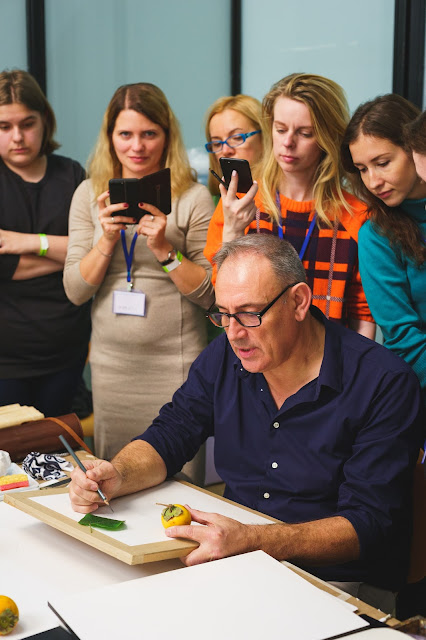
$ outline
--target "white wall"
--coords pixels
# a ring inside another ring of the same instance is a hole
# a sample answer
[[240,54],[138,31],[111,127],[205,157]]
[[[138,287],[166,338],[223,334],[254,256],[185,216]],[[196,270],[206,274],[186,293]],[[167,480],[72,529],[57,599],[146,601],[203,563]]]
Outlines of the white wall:
[[[230,12],[229,0],[216,0],[212,3],[189,0],[178,2],[174,0],[59,0],[46,0],[47,93],[58,119],[58,138],[62,145],[60,152],[77,159],[84,164],[97,136],[105,109],[116,88],[122,84],[140,81],[153,82],[164,91],[182,126],[186,147],[204,145],[203,116],[209,105],[220,95],[228,94],[230,90],[230,40],[227,33]],[[219,44],[213,34],[219,34]]]
[[25,0],[1,0],[0,7],[1,11],[0,16],[0,71],[6,69],[12,70],[14,68],[27,69],[26,30],[26,19]]
[[345,89],[352,112],[361,102],[392,91],[394,14],[394,2],[390,0],[359,0],[352,2],[345,0],[264,0],[243,0],[243,24],[242,83],[244,92],[261,99],[274,82],[293,72],[303,72],[314,73],[328,77],[339,83]]

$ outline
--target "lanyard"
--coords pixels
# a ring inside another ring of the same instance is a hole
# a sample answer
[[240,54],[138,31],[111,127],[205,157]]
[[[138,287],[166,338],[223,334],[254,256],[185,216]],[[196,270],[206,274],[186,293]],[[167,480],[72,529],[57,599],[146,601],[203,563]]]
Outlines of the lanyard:
[[134,235],[130,247],[130,251],[127,250],[127,246],[126,241],[125,232],[122,228],[120,231],[123,250],[124,255],[127,267],[127,275],[128,291],[132,291],[133,284],[131,278],[131,270],[134,252],[135,245],[138,235],[136,232]]
[[[315,225],[317,215],[315,211],[313,218],[311,222],[306,236],[305,237],[303,244],[299,253],[299,259],[303,261],[303,258]],[[280,239],[284,239],[282,225],[278,224],[278,234]],[[276,203],[279,208],[281,213],[281,204],[279,194],[277,190],[276,197]],[[281,218],[282,220],[282,215]]]

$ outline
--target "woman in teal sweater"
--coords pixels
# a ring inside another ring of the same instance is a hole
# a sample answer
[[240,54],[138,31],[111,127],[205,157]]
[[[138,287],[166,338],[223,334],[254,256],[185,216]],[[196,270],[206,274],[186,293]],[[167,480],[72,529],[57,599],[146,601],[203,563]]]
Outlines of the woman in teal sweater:
[[420,380],[426,405],[426,185],[417,174],[411,153],[404,148],[403,126],[417,117],[419,110],[412,104],[398,95],[388,94],[361,105],[354,114],[348,126],[342,146],[342,160],[345,167],[352,175],[356,194],[369,205],[369,219],[360,230],[358,238],[360,270],[363,285],[371,312],[384,335],[384,345],[398,354],[410,364]]

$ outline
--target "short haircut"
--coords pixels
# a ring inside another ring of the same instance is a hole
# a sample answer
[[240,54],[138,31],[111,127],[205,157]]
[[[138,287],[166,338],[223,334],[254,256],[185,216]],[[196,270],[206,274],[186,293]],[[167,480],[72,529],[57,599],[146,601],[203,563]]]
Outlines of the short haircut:
[[287,241],[271,235],[265,234],[248,234],[234,240],[224,243],[215,255],[213,260],[217,267],[218,272],[223,264],[228,258],[232,259],[236,259],[241,255],[245,255],[250,254],[254,256],[262,256],[268,259],[277,278],[283,287],[292,282],[302,282],[306,283],[306,274],[303,266],[294,247]]
[[56,128],[56,119],[52,108],[36,80],[33,76],[24,70],[15,69],[11,71],[5,70],[0,73],[0,105],[21,104],[28,108],[29,110],[39,112],[43,122],[44,130],[42,143],[39,154],[41,156],[51,153],[61,146],[54,139],[54,135]]
[[426,111],[424,111],[415,119],[404,126],[403,131],[404,139],[407,150],[424,155],[426,155]]

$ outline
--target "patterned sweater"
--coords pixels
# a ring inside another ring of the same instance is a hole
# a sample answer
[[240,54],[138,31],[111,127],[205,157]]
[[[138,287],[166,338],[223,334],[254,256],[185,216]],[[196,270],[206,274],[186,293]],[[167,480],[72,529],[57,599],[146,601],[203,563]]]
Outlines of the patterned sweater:
[[[358,261],[358,232],[366,218],[366,205],[350,194],[344,191],[345,198],[353,210],[353,216],[342,207],[340,219],[332,228],[315,226],[302,259],[307,275],[307,281],[313,292],[313,303],[329,318],[347,325],[350,318],[374,322],[368,306],[361,282]],[[280,195],[281,213],[280,223],[283,231],[283,237],[293,245],[297,252],[300,251],[314,213],[314,201],[299,202]],[[204,254],[210,262],[221,245],[224,220],[222,202],[220,200],[210,222]],[[267,214],[262,212],[262,199],[259,191],[254,200],[260,212],[259,222],[254,221],[246,228],[245,233],[271,233],[278,236],[278,226]],[[213,283],[215,283],[216,271],[214,266]]]

